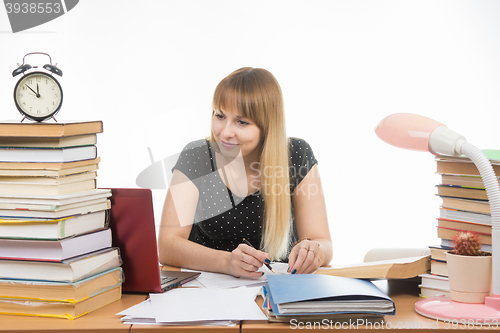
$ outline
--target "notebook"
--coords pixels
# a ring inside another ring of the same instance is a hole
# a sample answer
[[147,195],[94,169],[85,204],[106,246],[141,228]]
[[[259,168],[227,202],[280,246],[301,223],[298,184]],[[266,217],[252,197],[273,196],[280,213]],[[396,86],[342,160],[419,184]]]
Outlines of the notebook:
[[179,286],[197,277],[201,273],[193,272],[169,271],[160,270],[158,255],[154,216],[152,194],[151,189],[144,189],[112,188],[111,205],[110,227],[112,232],[112,245],[119,248],[123,263],[122,266],[125,278],[122,287],[123,292],[148,293],[160,293]]

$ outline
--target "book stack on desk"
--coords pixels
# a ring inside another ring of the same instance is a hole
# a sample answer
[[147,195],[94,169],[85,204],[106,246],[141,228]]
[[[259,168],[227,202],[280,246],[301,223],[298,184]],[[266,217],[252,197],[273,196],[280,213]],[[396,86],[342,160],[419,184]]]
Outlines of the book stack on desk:
[[393,300],[386,295],[371,282],[364,280],[327,275],[309,274],[289,275],[268,275],[268,282],[263,288],[264,300],[263,309],[267,312],[268,320],[272,322],[288,322],[292,320],[303,321],[321,321],[326,319],[338,322],[364,322],[362,323],[383,321],[384,315],[395,315],[395,306]]
[[119,299],[121,295],[122,274],[121,261],[118,249],[112,247],[111,232],[108,228],[111,190],[96,189],[97,170],[100,159],[97,155],[96,137],[102,130],[102,121],[51,123],[26,123],[12,122],[0,123],[0,313],[73,319]]
[[[446,286],[448,273],[445,253],[453,248],[453,237],[460,232],[471,230],[477,232],[481,240],[483,251],[491,252],[491,232],[492,228],[490,207],[482,179],[476,166],[471,160],[463,156],[459,157],[441,156],[436,156],[437,172],[441,178],[441,182],[437,186],[437,195],[442,199],[442,203],[437,220],[437,235],[441,241],[440,245],[430,246],[431,254],[431,273],[434,277],[426,275],[422,276],[422,296],[432,296],[439,294],[449,295],[449,287]],[[496,174],[500,175],[500,150],[482,150],[490,160]]]

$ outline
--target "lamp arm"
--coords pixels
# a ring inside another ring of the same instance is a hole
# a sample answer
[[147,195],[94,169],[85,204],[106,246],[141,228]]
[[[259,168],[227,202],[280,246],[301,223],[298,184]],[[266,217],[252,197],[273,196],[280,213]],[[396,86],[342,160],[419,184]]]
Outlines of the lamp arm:
[[469,143],[465,142],[461,147],[461,153],[468,157],[477,167],[484,183],[489,202],[491,212],[492,230],[492,294],[496,295],[500,295],[500,189],[497,177],[496,176],[489,160],[482,151]]

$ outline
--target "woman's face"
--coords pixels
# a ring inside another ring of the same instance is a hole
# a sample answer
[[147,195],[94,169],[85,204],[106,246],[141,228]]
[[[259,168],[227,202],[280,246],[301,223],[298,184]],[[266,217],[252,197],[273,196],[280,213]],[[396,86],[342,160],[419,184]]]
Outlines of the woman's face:
[[214,112],[212,119],[212,129],[214,137],[218,144],[223,155],[232,156],[236,157],[241,150],[242,157],[249,157],[253,159],[258,159],[260,156],[262,141],[262,133],[258,126],[252,121],[241,116],[237,112],[230,110],[220,110]]

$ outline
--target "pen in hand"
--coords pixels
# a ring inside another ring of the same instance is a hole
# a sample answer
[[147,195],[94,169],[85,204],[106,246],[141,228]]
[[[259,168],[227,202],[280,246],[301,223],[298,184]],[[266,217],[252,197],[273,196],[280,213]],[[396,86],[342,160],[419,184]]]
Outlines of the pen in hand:
[[[255,247],[247,240],[248,239],[243,238],[243,242],[247,245],[253,248]],[[276,272],[273,270],[271,265],[266,262],[264,262],[264,263],[269,270],[274,273]]]

